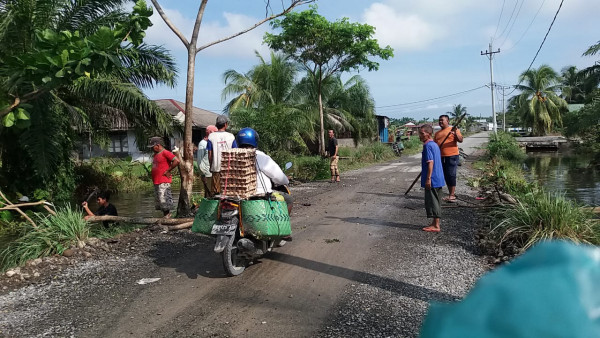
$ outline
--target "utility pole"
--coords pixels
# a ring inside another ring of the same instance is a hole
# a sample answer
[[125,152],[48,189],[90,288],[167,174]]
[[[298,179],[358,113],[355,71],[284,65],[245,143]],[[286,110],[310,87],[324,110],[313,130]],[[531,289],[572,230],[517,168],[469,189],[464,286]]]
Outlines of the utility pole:
[[510,86],[499,86],[502,90],[502,102],[503,120],[503,130],[506,131],[506,120],[505,101],[505,90],[511,88]]
[[500,51],[499,47],[497,51],[493,51],[492,48],[492,44],[490,41],[489,46],[489,51],[486,50],[486,52],[481,51],[481,55],[485,55],[489,59],[490,65],[490,83],[491,95],[492,107],[493,127],[494,133],[497,133],[497,124],[495,111],[494,94],[493,70],[493,65],[492,61],[493,57],[493,54],[501,52]]

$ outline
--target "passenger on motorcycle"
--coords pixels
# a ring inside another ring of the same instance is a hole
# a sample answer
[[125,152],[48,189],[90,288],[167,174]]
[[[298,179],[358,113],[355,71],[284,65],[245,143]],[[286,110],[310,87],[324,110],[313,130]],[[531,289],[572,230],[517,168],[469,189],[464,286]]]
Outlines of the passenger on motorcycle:
[[273,183],[277,186],[289,185],[289,179],[274,160],[270,156],[255,148],[257,148],[259,137],[258,133],[253,128],[243,128],[238,133],[236,137],[236,142],[239,148],[245,148],[256,149],[257,183],[257,188],[256,195],[262,195],[271,194],[281,196],[285,201],[288,207],[288,213],[291,213],[291,210],[293,201],[289,193],[281,191],[277,191],[273,192]]

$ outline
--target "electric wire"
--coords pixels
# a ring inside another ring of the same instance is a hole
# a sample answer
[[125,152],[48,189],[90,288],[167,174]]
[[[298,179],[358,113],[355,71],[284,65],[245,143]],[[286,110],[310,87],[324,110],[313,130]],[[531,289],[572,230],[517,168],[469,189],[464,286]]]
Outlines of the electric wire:
[[538,15],[543,7],[544,4],[546,0],[543,0],[541,4],[533,18],[526,29],[521,36],[511,47],[507,48],[507,50],[509,50],[513,48],[522,40],[529,30],[533,24]]
[[506,41],[507,41],[520,13],[522,8],[525,1],[523,0],[521,3],[517,12],[507,33],[499,47],[500,48],[502,48]]
[[403,106],[410,105],[418,103],[422,103],[432,101],[439,99],[445,98],[474,91],[482,88],[486,86],[484,85],[478,87],[463,91],[455,93],[437,97],[433,98],[416,101],[390,105],[374,107],[377,108],[385,108]]
[[492,38],[492,42],[496,37],[496,33],[497,35],[498,30],[501,20],[503,13],[504,8],[506,0],[503,0],[503,2],[500,14],[498,21],[497,26]]
[[[528,72],[531,68],[543,46],[547,38],[560,11],[565,0],[561,0],[561,2],[548,29],[536,53],[534,57],[529,66],[525,72],[525,73]],[[509,95],[513,93],[516,89],[516,86],[509,94]]]
[[510,16],[502,32],[498,37],[498,39],[502,37],[506,31],[506,30],[511,22],[512,19],[515,13],[516,8],[519,2],[519,0],[516,0],[516,1]]

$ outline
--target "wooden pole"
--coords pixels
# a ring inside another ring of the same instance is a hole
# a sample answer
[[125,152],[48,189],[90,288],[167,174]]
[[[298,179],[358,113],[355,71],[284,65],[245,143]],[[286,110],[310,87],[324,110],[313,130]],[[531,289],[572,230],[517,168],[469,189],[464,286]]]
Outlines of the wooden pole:
[[87,219],[88,222],[100,222],[105,221],[118,222],[122,222],[136,224],[150,224],[173,225],[180,225],[178,224],[193,222],[195,218],[150,218],[136,217],[114,216],[92,216]]
[[[419,179],[421,177],[421,173],[418,174],[418,175],[412,183],[405,193],[406,196],[408,194]],[[456,120],[452,128],[455,130],[462,120],[467,114],[465,113]],[[450,133],[448,133],[441,144],[440,143],[440,148],[441,148],[447,139],[449,137]]]

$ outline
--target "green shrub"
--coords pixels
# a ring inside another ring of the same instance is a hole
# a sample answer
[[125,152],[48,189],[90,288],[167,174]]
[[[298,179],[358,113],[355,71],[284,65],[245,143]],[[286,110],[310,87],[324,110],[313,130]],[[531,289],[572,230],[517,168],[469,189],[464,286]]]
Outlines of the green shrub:
[[303,156],[301,157],[297,157],[292,161],[294,166],[290,169],[295,179],[308,181],[328,178],[330,176],[329,165],[329,158],[322,158],[318,156]]
[[495,135],[491,135],[490,140],[487,147],[488,152],[488,156],[491,158],[499,157],[510,161],[517,162],[522,162],[525,160],[526,156],[525,152],[520,148],[518,142],[510,134],[500,131]]
[[60,254],[71,246],[76,244],[80,241],[85,241],[88,237],[90,229],[89,224],[82,217],[81,213],[71,209],[68,207],[58,209],[56,215],[38,216],[37,222],[38,226],[34,228],[32,225],[28,225],[25,233],[21,237],[10,243],[0,253],[0,269],[5,270],[11,267],[22,265],[28,260],[55,254]]
[[79,164],[75,169],[77,180],[76,196],[83,196],[89,191],[96,187],[102,190],[108,190],[114,192],[127,192],[138,191],[146,189],[151,189],[152,185],[149,173],[151,169],[151,163],[130,162],[123,160],[108,158],[95,158],[88,162]]
[[499,247],[509,243],[516,246],[520,249],[524,250],[530,247],[538,241],[554,239],[567,239],[579,243],[600,244],[600,231],[597,220],[593,220],[593,214],[583,209],[575,202],[560,195],[540,191],[535,193],[526,194],[518,198],[518,204],[501,207],[491,214],[500,222],[491,229],[489,237],[493,239]]
[[119,222],[107,228],[102,225],[102,223],[97,223],[96,226],[91,226],[90,232],[89,236],[99,238],[112,238],[120,234],[125,233],[130,233],[136,229],[144,227],[144,225],[139,225]]
[[405,150],[403,152],[404,155],[411,155],[419,153],[422,151],[423,144],[420,140],[418,136],[413,136],[408,140],[403,141],[403,145],[405,146]]
[[486,174],[480,182],[482,186],[489,187],[497,187],[510,194],[522,195],[537,190],[537,185],[532,182],[528,182],[525,177],[525,174],[521,166],[514,162],[501,158],[494,158],[486,164],[485,168],[483,169]]

